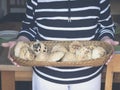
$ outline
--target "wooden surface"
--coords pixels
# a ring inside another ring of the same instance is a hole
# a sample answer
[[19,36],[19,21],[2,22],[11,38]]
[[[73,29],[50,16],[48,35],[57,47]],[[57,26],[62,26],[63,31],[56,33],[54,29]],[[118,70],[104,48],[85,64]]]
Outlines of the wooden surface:
[[112,90],[113,78],[114,74],[117,72],[119,72],[120,74],[120,54],[115,54],[113,57],[113,58],[109,64],[108,63],[106,74],[105,86],[105,90]]
[[15,90],[15,72],[13,71],[3,71],[1,74],[1,84],[2,90]]
[[8,49],[6,48],[4,48],[0,56],[0,65],[1,79],[1,86],[2,90],[15,90],[15,81],[31,81],[32,79],[32,68],[30,67],[24,67],[22,66],[18,67],[14,65],[10,62],[10,59],[9,61],[7,57]]

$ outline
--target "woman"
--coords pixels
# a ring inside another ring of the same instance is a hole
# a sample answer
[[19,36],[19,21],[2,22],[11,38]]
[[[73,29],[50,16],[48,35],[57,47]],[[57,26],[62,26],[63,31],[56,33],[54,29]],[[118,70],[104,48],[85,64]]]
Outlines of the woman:
[[[13,47],[17,41],[25,41],[48,40],[102,40],[109,43],[109,44],[116,45],[118,44],[118,42],[114,40],[114,23],[112,22],[112,18],[110,14],[110,5],[109,0],[27,0],[27,2],[26,7],[27,5],[26,13],[26,17],[24,21],[23,20],[23,25],[21,30],[16,41],[12,41],[7,43],[3,43],[4,48],[5,47]],[[101,78],[101,73],[104,67],[104,64],[103,66],[93,67],[33,67],[33,90],[54,90],[58,89],[67,90],[100,90]],[[10,57],[8,58],[12,60]]]

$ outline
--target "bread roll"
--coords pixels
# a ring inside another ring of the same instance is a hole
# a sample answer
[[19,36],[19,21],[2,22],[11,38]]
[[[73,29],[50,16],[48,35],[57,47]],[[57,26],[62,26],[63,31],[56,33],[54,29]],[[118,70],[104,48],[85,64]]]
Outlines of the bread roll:
[[101,57],[107,54],[106,53],[106,52],[104,48],[99,46],[97,47],[95,47],[92,52],[92,59],[100,58]]
[[47,61],[49,57],[49,54],[46,52],[42,52],[38,54],[37,55],[35,59],[37,61]]
[[78,41],[73,41],[69,46],[69,52],[73,53],[77,52],[75,51],[80,48],[80,42]]
[[21,41],[20,41],[15,45],[14,52],[15,56],[25,60],[34,60],[35,56],[36,57],[35,53],[31,50],[29,44],[25,42]]
[[36,56],[35,54],[30,48],[26,47],[22,47],[19,54],[19,58],[26,60],[34,60]]
[[84,60],[90,60],[92,56],[92,54],[91,56],[92,52],[90,48],[85,47],[81,47],[81,48],[76,50],[76,56],[79,61]]
[[52,61],[57,61],[55,62],[60,61],[62,61],[60,60],[64,57],[65,53],[66,52],[57,51],[55,52],[53,52],[49,54],[49,59],[47,60]]
[[47,52],[47,48],[46,47],[42,42],[38,41],[37,41],[33,43],[32,43],[30,47],[31,47],[31,48],[36,54],[36,55],[42,52]]
[[75,54],[70,52],[66,52],[68,53],[65,53],[65,55],[62,60],[63,62],[66,61],[74,61],[72,62],[77,61],[78,61]]
[[22,41],[20,41],[15,45],[14,52],[16,57],[19,57],[19,53],[20,53],[22,47],[28,47],[30,46],[26,43]]
[[51,51],[52,52],[60,51],[63,52],[68,52],[67,47],[66,49],[63,45],[59,44],[57,44],[54,46],[53,47]]

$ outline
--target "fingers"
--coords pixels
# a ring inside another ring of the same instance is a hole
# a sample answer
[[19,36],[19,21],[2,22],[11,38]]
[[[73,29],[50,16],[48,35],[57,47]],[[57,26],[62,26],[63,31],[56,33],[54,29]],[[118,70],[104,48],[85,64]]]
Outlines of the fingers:
[[104,39],[103,41],[112,45],[115,46],[119,45],[119,42],[117,41],[115,41],[111,39]]
[[5,47],[9,47],[9,43],[2,43],[1,46]]
[[13,64],[18,67],[20,67],[20,65],[15,62],[14,61],[12,57],[10,55],[10,49],[8,52],[8,57]]
[[8,53],[8,57],[11,62],[16,66],[19,67],[21,65],[19,65],[15,62],[14,61],[12,57],[10,56],[11,50],[16,43],[15,41],[10,41],[6,43],[4,43],[0,44],[4,47],[9,47]]
[[8,41],[10,42],[2,43],[1,46],[6,47],[12,47],[17,43],[14,41]]
[[115,46],[119,45],[119,42],[117,41],[113,41],[113,45]]

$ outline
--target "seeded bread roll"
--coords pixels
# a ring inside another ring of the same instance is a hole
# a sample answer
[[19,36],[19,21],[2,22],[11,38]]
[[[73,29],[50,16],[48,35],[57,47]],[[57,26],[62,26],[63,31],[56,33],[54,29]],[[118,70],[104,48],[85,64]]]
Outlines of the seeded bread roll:
[[36,55],[42,52],[47,52],[47,48],[46,47],[42,42],[37,41],[35,42],[30,45],[31,49],[35,52]]
[[77,52],[75,51],[80,48],[80,42],[78,41],[73,41],[69,46],[69,52],[73,53]]
[[91,53],[92,55],[92,50],[89,48],[85,47],[81,47],[81,48],[76,50],[76,56],[79,61],[84,60],[90,60],[92,57]]

